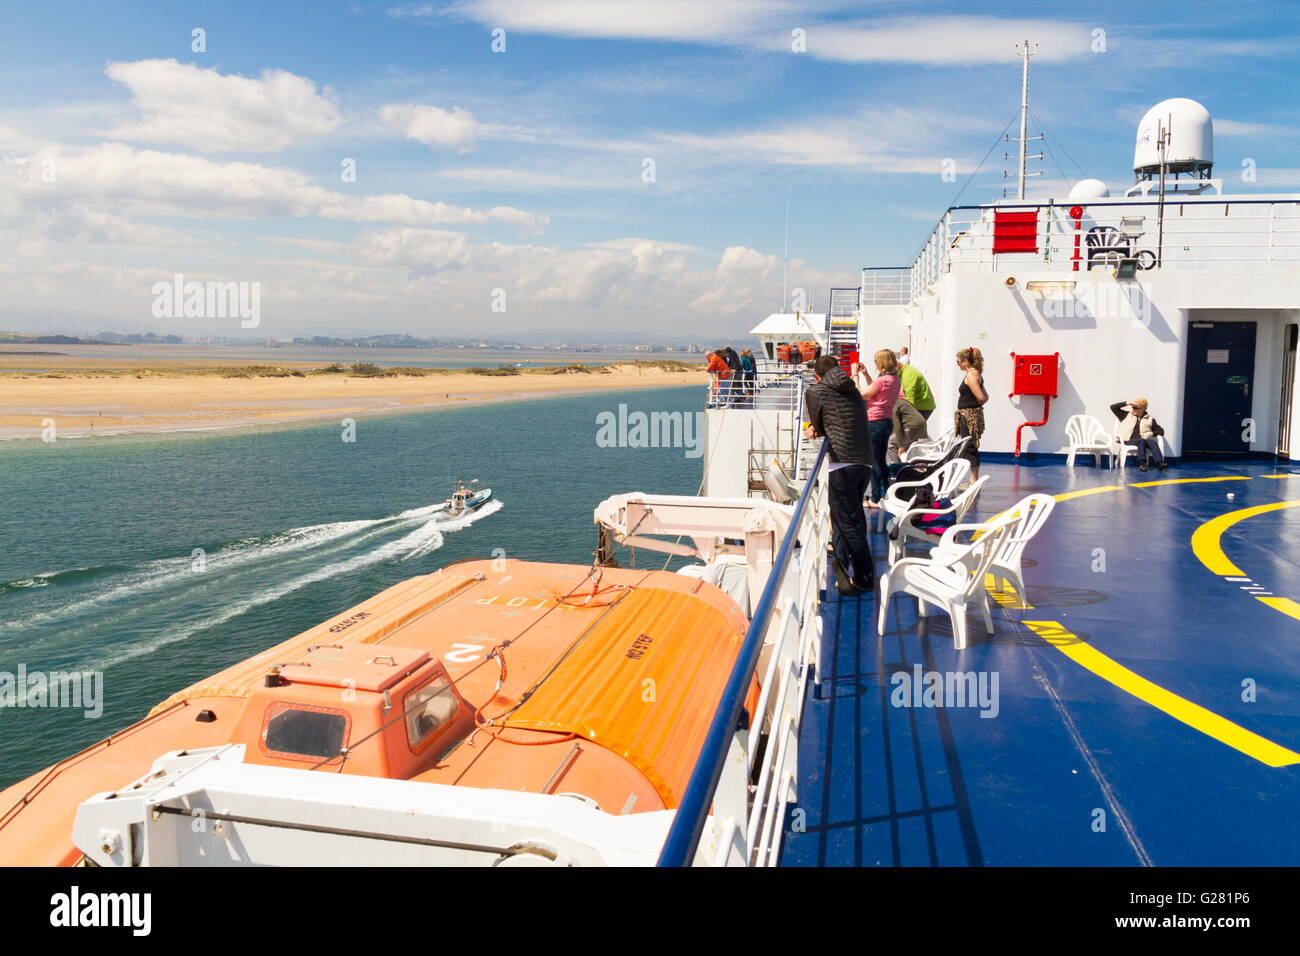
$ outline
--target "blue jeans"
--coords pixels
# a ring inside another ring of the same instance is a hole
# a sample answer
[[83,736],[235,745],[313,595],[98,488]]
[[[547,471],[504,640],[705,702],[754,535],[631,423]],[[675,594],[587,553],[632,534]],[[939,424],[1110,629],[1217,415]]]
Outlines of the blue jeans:
[[1134,437],[1125,443],[1137,449],[1137,459],[1139,463],[1145,462],[1148,452],[1158,465],[1166,461],[1160,449],[1159,439],[1154,437],[1149,439]]
[[874,463],[871,469],[870,482],[870,500],[876,503],[880,500],[888,483],[886,461],[889,437],[893,429],[892,418],[874,420],[869,422],[869,436],[874,456]]

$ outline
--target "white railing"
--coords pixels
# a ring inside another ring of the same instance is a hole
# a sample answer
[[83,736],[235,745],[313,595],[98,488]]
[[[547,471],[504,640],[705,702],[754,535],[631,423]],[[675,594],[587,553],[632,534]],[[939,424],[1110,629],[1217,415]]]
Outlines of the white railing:
[[[1142,253],[1142,269],[1159,259],[1153,268],[1165,270],[1287,270],[1300,267],[1300,201],[1177,196],[1164,202],[1162,239],[1159,200],[1117,200],[1089,203],[1011,204],[951,207],[938,223],[910,266],[909,300],[917,300],[942,274],[1023,271],[1028,267],[1047,272],[1088,272],[1090,249],[1094,251],[1092,267],[1111,266],[1123,255],[1096,251],[1100,248],[1119,245],[1135,257]],[[995,211],[1037,212],[1036,253],[993,253]]]
[[706,403],[707,408],[735,408],[798,413],[802,406],[802,397],[805,381],[803,372],[783,363],[783,371],[765,363],[765,367],[746,378],[733,374],[725,379],[718,378],[719,373],[711,373],[709,393]]
[[870,267],[862,269],[861,300],[862,306],[877,305],[898,305],[907,304],[911,297],[910,293],[911,271],[909,267]]
[[[822,637],[820,598],[825,576],[830,527],[827,497],[828,457],[823,443],[813,475],[804,489],[766,585],[755,607],[753,619],[660,857],[659,865],[770,866],[780,861],[786,811],[796,797],[798,738],[807,683],[813,673],[820,682]],[[748,730],[736,730],[738,717],[754,677],[763,647],[771,646],[766,670],[761,676],[761,694]],[[758,761],[760,734],[767,727],[766,743]]]

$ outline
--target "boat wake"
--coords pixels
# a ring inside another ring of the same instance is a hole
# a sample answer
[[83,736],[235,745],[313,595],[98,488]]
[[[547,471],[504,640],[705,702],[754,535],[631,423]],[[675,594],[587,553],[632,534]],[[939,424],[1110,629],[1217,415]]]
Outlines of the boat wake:
[[229,542],[212,551],[143,562],[133,566],[88,568],[37,574],[0,585],[0,592],[16,605],[28,596],[41,607],[14,607],[0,640],[0,658],[51,659],[98,671],[153,652],[275,602],[310,585],[333,580],[346,587],[351,576],[385,562],[410,562],[443,548],[446,534],[458,532],[502,508],[502,502],[493,500],[474,512],[456,517],[445,516],[443,503],[411,509],[380,518],[320,524]]

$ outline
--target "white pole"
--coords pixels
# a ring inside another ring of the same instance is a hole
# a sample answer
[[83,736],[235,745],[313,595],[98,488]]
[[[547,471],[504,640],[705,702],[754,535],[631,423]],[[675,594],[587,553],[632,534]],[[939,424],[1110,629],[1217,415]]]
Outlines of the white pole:
[[1029,58],[1031,54],[1029,50],[1029,41],[1025,40],[1022,54],[1023,59],[1022,92],[1018,187],[1018,199],[1025,200],[1025,195],[1027,148],[1027,109]]

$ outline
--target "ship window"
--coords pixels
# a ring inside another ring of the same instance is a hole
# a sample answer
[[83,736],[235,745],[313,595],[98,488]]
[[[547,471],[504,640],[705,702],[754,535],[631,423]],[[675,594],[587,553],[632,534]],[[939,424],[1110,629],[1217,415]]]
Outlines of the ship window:
[[443,730],[455,717],[459,707],[457,697],[448,678],[442,674],[408,694],[404,704],[409,745],[418,752]]
[[341,751],[346,741],[349,722],[348,715],[340,710],[281,702],[274,702],[268,707],[263,727],[263,749],[270,756],[292,759],[322,759],[334,757]]

